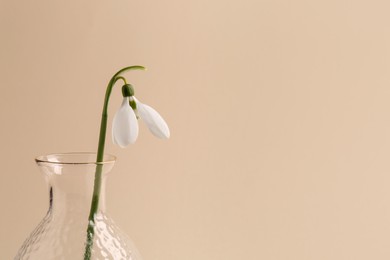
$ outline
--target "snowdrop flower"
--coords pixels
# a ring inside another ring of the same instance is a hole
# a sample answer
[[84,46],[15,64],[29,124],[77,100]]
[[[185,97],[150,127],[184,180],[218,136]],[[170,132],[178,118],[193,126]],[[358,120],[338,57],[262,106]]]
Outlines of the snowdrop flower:
[[121,106],[114,116],[112,128],[112,137],[113,143],[118,145],[123,148],[135,142],[138,136],[138,125],[137,118],[141,118],[145,123],[152,134],[161,139],[168,139],[170,136],[170,132],[167,124],[158,112],[148,105],[142,103],[134,97],[134,90],[130,84],[127,84],[122,87],[123,100]]

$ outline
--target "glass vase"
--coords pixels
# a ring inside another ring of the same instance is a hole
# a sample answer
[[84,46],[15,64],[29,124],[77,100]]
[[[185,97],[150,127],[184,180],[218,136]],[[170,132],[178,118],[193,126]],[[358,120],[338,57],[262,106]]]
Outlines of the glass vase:
[[91,249],[91,260],[141,260],[139,253],[129,238],[117,227],[112,219],[106,212],[105,197],[105,189],[106,179],[115,162],[115,156],[105,155],[103,162],[96,163],[96,153],[68,153],[66,154],[52,154],[36,158],[36,163],[45,177],[49,188],[49,208],[47,214],[27,239],[17,253],[15,260],[84,260],[87,238],[88,219],[91,203],[96,167],[102,167],[102,177],[100,199],[97,212],[93,222],[94,234]]

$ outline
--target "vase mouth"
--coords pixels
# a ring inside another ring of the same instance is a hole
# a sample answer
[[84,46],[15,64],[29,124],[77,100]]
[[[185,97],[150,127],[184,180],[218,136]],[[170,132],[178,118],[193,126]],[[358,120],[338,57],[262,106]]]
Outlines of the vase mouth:
[[40,164],[41,163],[57,165],[95,165],[114,164],[116,160],[116,156],[109,154],[104,154],[103,159],[100,163],[96,161],[97,153],[95,152],[69,152],[65,153],[55,153],[44,155],[39,156],[35,158],[36,163]]

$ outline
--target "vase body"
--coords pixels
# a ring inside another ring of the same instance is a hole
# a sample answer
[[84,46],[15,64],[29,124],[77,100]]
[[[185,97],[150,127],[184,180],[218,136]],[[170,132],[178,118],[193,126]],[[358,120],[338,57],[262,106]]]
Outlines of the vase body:
[[[90,260],[141,260],[140,255],[129,238],[117,227],[112,219],[106,212],[105,197],[105,184],[107,176],[115,162],[115,156],[105,155],[103,162],[96,164],[96,154],[90,153],[72,153],[68,154],[56,154],[38,157],[36,161],[48,184],[50,204],[47,214],[27,239],[17,253],[16,260],[84,260],[87,241],[87,229],[89,224],[93,226],[93,238],[90,242]],[[94,217],[94,222],[88,221],[94,185],[95,173],[99,166],[102,173],[98,210]]]

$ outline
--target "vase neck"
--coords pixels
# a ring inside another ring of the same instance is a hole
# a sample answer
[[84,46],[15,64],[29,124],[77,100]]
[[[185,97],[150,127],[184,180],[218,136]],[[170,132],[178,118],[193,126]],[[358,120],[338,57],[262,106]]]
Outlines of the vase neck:
[[97,163],[93,161],[95,154],[82,154],[60,154],[43,156],[36,159],[38,165],[42,173],[44,174],[49,187],[50,203],[49,213],[57,216],[73,214],[82,215],[87,219],[90,210],[94,185],[95,175],[97,168],[102,172],[101,189],[98,208],[98,212],[105,212],[106,208],[105,201],[105,187],[107,174],[112,168],[114,164],[115,156],[111,161],[109,155],[106,161]]
[[[52,175],[47,178],[49,189],[50,206],[49,210],[53,215],[70,214],[85,215],[87,218],[89,211],[91,205],[94,176],[82,176],[85,178],[81,178],[73,176],[66,176]],[[105,199],[105,190],[106,178],[102,178],[100,197],[98,211],[105,212],[106,208]]]

